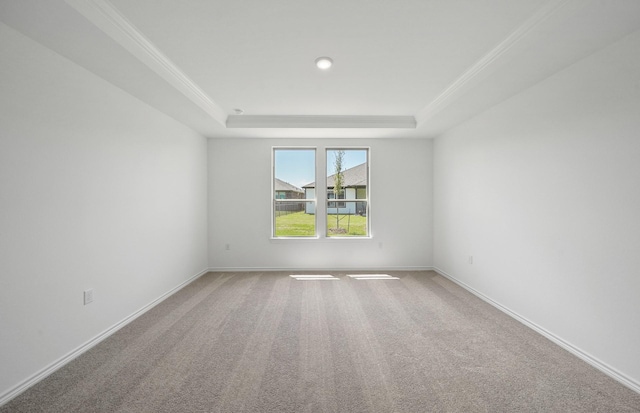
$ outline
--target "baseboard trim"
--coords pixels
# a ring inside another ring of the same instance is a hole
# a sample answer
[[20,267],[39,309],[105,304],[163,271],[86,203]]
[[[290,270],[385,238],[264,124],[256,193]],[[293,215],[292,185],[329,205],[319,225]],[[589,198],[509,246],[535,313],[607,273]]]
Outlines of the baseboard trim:
[[435,268],[431,266],[415,266],[397,267],[393,266],[389,267],[377,267],[353,267],[349,268],[345,267],[310,268],[292,267],[211,267],[207,270],[210,272],[264,272],[287,271],[338,271],[342,272],[347,271],[431,271]]
[[494,300],[439,268],[434,266],[433,270],[442,276],[453,282],[506,314],[542,335],[571,353],[619,382],[634,391],[640,394],[640,383],[624,374],[593,356],[547,330],[541,326],[531,321]]
[[434,266],[421,266],[419,267],[382,267],[360,268],[298,268],[258,267],[211,267],[199,272],[133,313],[114,325],[78,347],[4,393],[0,397],[0,407],[29,388],[50,375],[65,365],[154,307],[179,290],[208,272],[278,271],[325,271],[329,270],[340,271],[380,270],[399,271],[434,271],[458,285],[513,318],[547,338],[594,367],[640,394],[640,383],[627,376],[605,363],[578,348],[533,322],[499,303],[439,268]]
[[50,375],[65,365],[92,348],[111,335],[154,307],[179,290],[197,279],[210,270],[206,269],[194,275],[149,303],[107,329],[36,373],[0,395],[0,406],[2,406],[37,383]]

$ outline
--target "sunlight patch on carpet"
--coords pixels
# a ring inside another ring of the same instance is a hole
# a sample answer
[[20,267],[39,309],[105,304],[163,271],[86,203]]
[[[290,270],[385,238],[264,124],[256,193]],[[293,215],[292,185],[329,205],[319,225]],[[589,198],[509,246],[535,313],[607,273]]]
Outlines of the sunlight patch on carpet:
[[290,275],[290,277],[297,279],[295,280],[304,281],[327,281],[340,280],[339,278],[335,277],[332,275]]
[[397,280],[400,278],[385,274],[350,274],[347,276],[357,280]]

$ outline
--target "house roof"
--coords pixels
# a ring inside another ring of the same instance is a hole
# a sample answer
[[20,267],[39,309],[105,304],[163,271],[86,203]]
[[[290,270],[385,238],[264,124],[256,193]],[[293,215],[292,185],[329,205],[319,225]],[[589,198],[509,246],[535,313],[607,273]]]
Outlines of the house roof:
[[[366,162],[348,169],[342,172],[344,179],[343,187],[347,188],[348,187],[367,186],[367,171]],[[335,174],[334,174],[327,177],[327,187],[330,188],[334,187]],[[315,182],[313,182],[303,186],[303,188],[315,188]]]
[[281,180],[277,178],[275,178],[275,191],[291,191],[301,193],[305,192],[303,190],[287,182]]

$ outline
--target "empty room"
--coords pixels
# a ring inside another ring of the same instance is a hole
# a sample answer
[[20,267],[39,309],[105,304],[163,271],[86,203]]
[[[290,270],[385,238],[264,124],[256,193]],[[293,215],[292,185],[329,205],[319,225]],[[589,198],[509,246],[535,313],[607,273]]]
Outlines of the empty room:
[[640,2],[636,0],[345,0],[341,1],[97,0],[0,0],[0,412],[640,412]]

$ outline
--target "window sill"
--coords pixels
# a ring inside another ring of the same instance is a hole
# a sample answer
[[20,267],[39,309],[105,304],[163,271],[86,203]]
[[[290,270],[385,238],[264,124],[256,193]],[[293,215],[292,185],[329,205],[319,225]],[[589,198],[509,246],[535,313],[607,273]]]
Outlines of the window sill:
[[292,242],[305,242],[309,241],[324,242],[332,242],[335,240],[340,240],[337,242],[350,241],[365,241],[374,239],[372,236],[364,236],[342,237],[322,237],[319,236],[315,237],[270,237],[270,242],[280,243],[281,242],[287,243]]

